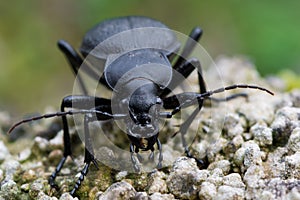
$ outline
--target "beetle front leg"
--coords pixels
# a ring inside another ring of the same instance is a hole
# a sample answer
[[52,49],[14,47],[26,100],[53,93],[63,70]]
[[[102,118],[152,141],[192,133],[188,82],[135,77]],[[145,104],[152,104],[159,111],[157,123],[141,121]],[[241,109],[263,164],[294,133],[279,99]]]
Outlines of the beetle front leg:
[[[102,98],[89,96],[80,95],[76,96],[75,95],[73,96],[68,96],[63,99],[61,105],[61,111],[64,112],[66,107],[67,108],[88,109],[90,109],[96,106],[102,106],[101,110],[105,112],[110,112],[111,108],[110,107],[110,100]],[[71,156],[72,152],[71,147],[71,142],[67,118],[64,114],[62,117],[63,129],[63,135],[64,149],[63,156],[54,171],[49,178],[48,182],[52,188],[56,188],[57,189],[58,187],[55,182],[57,175],[61,170],[68,156]],[[106,119],[102,117],[104,121]],[[98,117],[101,118],[101,116]]]
[[81,174],[74,186],[74,187],[70,193],[73,197],[79,188],[84,179],[88,172],[91,162],[93,162],[97,169],[99,169],[97,162],[94,156],[94,151],[91,136],[90,138],[89,127],[89,123],[98,120],[94,117],[92,117],[88,115],[85,115],[84,119],[84,123],[85,145],[85,155],[84,162],[85,164],[83,168],[80,172]]
[[130,147],[130,155],[134,170],[136,171],[134,172],[139,172],[140,170],[140,168],[136,159],[134,156],[135,150],[134,151],[134,146],[131,142]]
[[162,152],[162,146],[160,140],[159,141],[158,137],[156,141],[159,152],[159,155],[157,167],[158,169],[162,168],[163,155]]

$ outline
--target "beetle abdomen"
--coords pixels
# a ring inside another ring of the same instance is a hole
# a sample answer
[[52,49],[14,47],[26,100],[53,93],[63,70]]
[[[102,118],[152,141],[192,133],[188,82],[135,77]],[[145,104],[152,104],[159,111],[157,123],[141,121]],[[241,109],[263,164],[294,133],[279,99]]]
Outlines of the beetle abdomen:
[[160,22],[156,20],[150,18],[138,16],[129,16],[127,17],[123,17],[111,19],[105,21],[97,25],[89,31],[88,31],[84,37],[80,50],[83,55],[86,56],[90,53],[97,58],[106,60],[108,55],[114,54],[118,54],[140,48],[154,48],[163,49],[172,52],[179,48],[180,44],[178,43],[175,34],[167,26]]

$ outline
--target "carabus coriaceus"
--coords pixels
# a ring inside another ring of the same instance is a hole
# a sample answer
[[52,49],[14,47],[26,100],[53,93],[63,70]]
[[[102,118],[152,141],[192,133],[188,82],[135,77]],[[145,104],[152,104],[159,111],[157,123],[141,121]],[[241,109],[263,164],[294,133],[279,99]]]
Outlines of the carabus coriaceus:
[[[185,133],[202,107],[203,101],[213,94],[237,88],[249,88],[262,90],[273,95],[271,91],[258,86],[242,84],[233,85],[207,92],[201,69],[200,62],[196,59],[187,59],[193,50],[196,43],[202,35],[202,31],[198,26],[191,31],[188,39],[179,56],[175,56],[181,46],[173,32],[166,26],[160,22],[150,18],[137,16],[129,16],[106,20],[100,23],[85,34],[80,49],[80,54],[70,45],[62,40],[58,41],[58,46],[65,55],[77,77],[83,93],[82,95],[73,95],[63,98],[60,112],[35,117],[21,121],[12,126],[9,132],[19,125],[34,120],[58,116],[62,116],[63,128],[64,152],[61,160],[50,177],[49,182],[52,187],[56,187],[55,178],[62,168],[68,156],[71,156],[71,144],[68,124],[66,115],[84,114],[85,154],[85,166],[81,171],[81,175],[70,193],[74,196],[85,176],[92,161],[97,166],[90,136],[88,124],[93,121],[99,121],[112,119],[117,120],[124,120],[127,127],[126,132],[130,141],[131,161],[136,172],[140,170],[135,156],[140,150],[151,151],[149,158],[153,159],[154,144],[157,145],[159,152],[157,168],[161,168],[163,159],[162,154],[162,146],[158,137],[159,131],[159,118],[171,118],[182,109],[194,105],[198,106],[187,120],[182,123],[179,131],[182,135],[182,144],[187,156],[192,158],[184,137]],[[109,99],[88,95],[88,89],[80,75],[79,70],[91,77],[108,88],[116,94],[113,99]],[[170,95],[173,90],[184,80],[175,76],[175,72],[186,79],[196,68],[200,92],[185,92],[174,95]],[[88,65],[83,62],[89,55],[94,61]],[[242,95],[236,94],[224,100],[228,100]],[[196,160],[199,165],[203,164],[201,160]],[[171,111],[161,111],[162,108]],[[65,112],[66,108],[72,109]],[[101,67],[103,73],[99,73]],[[92,113],[97,117],[92,117]]]

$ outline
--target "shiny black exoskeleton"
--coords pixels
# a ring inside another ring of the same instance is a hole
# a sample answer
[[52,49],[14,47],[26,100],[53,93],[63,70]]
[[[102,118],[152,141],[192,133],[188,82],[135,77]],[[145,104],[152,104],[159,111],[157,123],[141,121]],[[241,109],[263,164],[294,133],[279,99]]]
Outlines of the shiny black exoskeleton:
[[[52,187],[56,187],[55,178],[62,168],[67,157],[72,155],[68,123],[66,115],[84,114],[85,153],[84,166],[71,194],[75,194],[88,171],[91,161],[97,166],[90,137],[88,124],[93,121],[107,120],[111,119],[124,121],[127,127],[126,132],[130,141],[131,160],[136,171],[140,170],[135,155],[141,150],[151,150],[150,159],[154,158],[153,151],[156,143],[159,152],[158,169],[163,165],[162,146],[159,140],[159,118],[170,118],[182,109],[194,105],[198,105],[188,119],[182,123],[179,131],[182,135],[182,143],[187,156],[191,158],[184,136],[188,128],[200,110],[204,100],[213,94],[237,88],[249,88],[263,90],[271,94],[271,92],[263,88],[256,86],[240,84],[230,86],[211,91],[206,90],[205,82],[203,78],[199,61],[193,58],[188,58],[202,34],[202,30],[198,26],[192,30],[179,56],[175,56],[180,48],[180,44],[171,30],[159,21],[145,17],[131,16],[107,20],[95,26],[85,35],[80,48],[80,54],[70,45],[62,40],[58,41],[58,46],[65,55],[79,81],[83,94],[67,96],[62,100],[60,112],[36,117],[21,121],[11,128],[10,133],[16,126],[29,121],[58,116],[62,116],[63,128],[64,152],[63,157],[48,181]],[[90,95],[79,70],[88,75],[114,92],[114,99],[107,99]],[[196,69],[198,76],[199,92],[188,92],[169,96],[174,89]],[[88,65],[83,62],[88,57],[92,60]],[[228,100],[245,94],[238,94],[223,100]],[[204,163],[200,160],[196,160],[200,166]],[[161,111],[162,108],[171,111]],[[71,107],[69,111],[64,110]],[[95,114],[96,118],[91,115]],[[174,72],[180,76],[176,76]]]

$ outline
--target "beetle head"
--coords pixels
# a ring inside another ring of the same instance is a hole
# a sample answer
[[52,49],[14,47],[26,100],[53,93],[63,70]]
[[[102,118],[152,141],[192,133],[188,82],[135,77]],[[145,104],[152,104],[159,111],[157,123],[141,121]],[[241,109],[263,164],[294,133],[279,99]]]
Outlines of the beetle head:
[[157,95],[157,86],[154,84],[148,84],[142,86],[135,91],[130,97],[128,106],[129,116],[127,120],[127,131],[128,135],[141,139],[140,144],[140,148],[144,148],[148,146],[145,139],[153,136],[158,134],[159,128],[159,114],[161,106],[161,99]]

